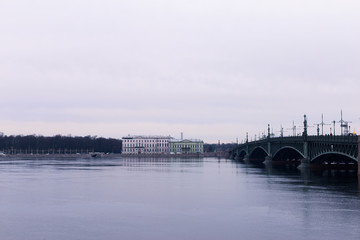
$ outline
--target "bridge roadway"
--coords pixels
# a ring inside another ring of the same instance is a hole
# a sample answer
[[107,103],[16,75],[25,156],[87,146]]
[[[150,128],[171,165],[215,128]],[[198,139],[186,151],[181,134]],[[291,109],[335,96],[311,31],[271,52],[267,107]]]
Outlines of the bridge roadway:
[[300,169],[306,169],[312,167],[320,167],[330,169],[358,169],[358,174],[360,177],[360,136],[355,135],[353,136],[307,136],[290,137],[282,137],[272,138],[268,137],[265,139],[260,140],[237,145],[237,147],[230,151],[230,158],[237,160],[241,160],[253,162],[263,162],[267,164],[290,164],[295,165]]

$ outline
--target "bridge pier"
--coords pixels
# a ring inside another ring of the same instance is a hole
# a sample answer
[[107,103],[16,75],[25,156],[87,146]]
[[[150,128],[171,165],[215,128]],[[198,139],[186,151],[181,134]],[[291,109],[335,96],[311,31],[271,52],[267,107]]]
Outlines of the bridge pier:
[[245,155],[243,159],[243,160],[245,163],[249,163],[250,161],[249,155]]
[[310,159],[306,158],[302,159],[301,158],[301,163],[297,168],[302,171],[305,170],[309,170],[310,168]]
[[268,156],[266,156],[264,162],[262,162],[266,165],[272,165],[272,157]]

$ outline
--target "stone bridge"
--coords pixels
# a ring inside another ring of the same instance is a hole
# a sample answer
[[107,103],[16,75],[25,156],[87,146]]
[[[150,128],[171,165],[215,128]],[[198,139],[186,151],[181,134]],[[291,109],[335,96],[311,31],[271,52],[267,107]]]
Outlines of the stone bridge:
[[358,175],[360,175],[360,163],[359,159],[360,153],[360,136],[312,136],[302,135],[304,136],[292,137],[284,137],[270,138],[269,136],[265,139],[251,142],[247,142],[239,145],[230,152],[230,158],[237,160],[243,160],[253,162],[262,162],[276,164],[285,163],[289,164],[290,163],[296,164],[301,169],[309,167],[312,165],[318,165],[337,166],[337,168],[350,169],[348,168],[358,169]]

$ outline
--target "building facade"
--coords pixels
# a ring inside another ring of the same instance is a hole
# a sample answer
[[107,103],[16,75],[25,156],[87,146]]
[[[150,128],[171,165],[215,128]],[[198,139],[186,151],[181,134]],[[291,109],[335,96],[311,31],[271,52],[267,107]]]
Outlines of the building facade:
[[124,137],[122,139],[122,153],[125,154],[168,154],[169,152],[169,141],[173,138],[169,136],[132,136],[128,135],[130,136]]
[[177,140],[173,139],[169,141],[169,148],[170,154],[186,154],[191,153],[189,154],[199,153],[203,153],[203,147],[204,143],[202,140],[196,139],[189,139]]

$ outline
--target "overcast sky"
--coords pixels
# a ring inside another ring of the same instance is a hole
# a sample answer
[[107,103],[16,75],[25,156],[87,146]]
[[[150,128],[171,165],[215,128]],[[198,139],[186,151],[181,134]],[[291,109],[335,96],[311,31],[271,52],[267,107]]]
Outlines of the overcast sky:
[[[0,129],[4,134],[79,135],[91,135],[120,138],[128,134],[171,135],[179,138],[182,131],[187,138],[200,138],[207,142],[234,142],[244,140],[247,131],[251,139],[265,131],[269,122],[276,135],[282,124],[287,134],[291,134],[292,121],[300,127],[303,120],[303,115],[307,113],[309,125],[321,122],[322,112],[326,123],[340,119],[340,109],[344,114],[344,119],[350,121],[351,130],[360,131],[360,0],[246,0],[63,0],[59,1],[39,0],[0,0]],[[325,126],[324,132],[329,133],[331,126]],[[315,134],[316,126],[308,131]]]

